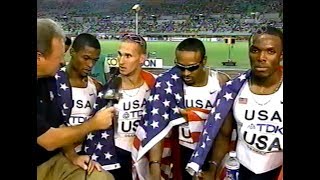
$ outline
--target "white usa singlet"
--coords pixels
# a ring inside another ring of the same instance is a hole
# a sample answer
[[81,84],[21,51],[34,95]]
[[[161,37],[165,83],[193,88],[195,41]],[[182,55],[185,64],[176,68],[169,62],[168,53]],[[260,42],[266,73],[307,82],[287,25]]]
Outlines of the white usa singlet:
[[148,86],[144,81],[144,84],[138,88],[127,90],[120,90],[120,93],[122,93],[122,97],[119,101],[118,106],[117,104],[118,110],[118,119],[115,125],[115,145],[120,148],[125,150],[131,152],[133,142],[136,130],[140,120],[141,120],[143,110],[145,109],[146,101],[150,95],[150,91]]
[[[90,77],[88,77],[88,80],[87,87],[84,88],[72,87],[72,95],[73,105],[68,123],[68,126],[73,126],[78,125],[82,123],[88,119],[91,112],[97,96],[97,90],[95,85]],[[76,147],[76,152],[79,152],[81,149],[81,145],[80,145]]]
[[[210,72],[207,85],[200,87],[195,87],[184,84],[184,89],[185,107],[188,108],[199,108],[203,109],[210,110],[213,108],[213,104],[218,93],[221,89],[218,78],[218,72],[216,71],[210,71]],[[191,134],[188,123],[184,123],[179,126],[179,144],[186,147],[194,150],[198,142],[194,143],[191,137]],[[203,124],[205,122],[202,122],[202,126]]]
[[236,151],[237,151],[237,155],[241,164],[256,174],[260,174],[274,169],[282,165],[283,161],[283,103],[283,92],[282,83],[278,90],[274,93],[269,95],[258,95],[251,92],[247,80],[244,84],[234,102],[233,109],[233,114],[237,124],[238,139]]

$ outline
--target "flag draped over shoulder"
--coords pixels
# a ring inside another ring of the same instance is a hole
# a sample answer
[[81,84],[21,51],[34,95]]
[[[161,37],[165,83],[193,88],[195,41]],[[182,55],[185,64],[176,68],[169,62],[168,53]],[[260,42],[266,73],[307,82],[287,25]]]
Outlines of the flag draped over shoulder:
[[207,120],[204,125],[204,129],[203,130],[198,144],[187,166],[188,172],[193,175],[194,173],[199,171],[204,163],[209,151],[213,145],[213,141],[218,133],[220,128],[233,105],[233,103],[244,82],[249,78],[251,70],[249,70],[235,78],[229,81],[223,86],[221,91],[220,91],[214,104],[214,108],[211,111]]
[[66,67],[63,67],[56,73],[55,78],[56,78],[57,90],[58,100],[60,107],[64,123],[68,123],[68,119],[69,119],[71,114],[71,110],[73,106],[72,96],[72,92],[70,83],[68,77],[66,73]]
[[[146,106],[146,110],[138,128],[136,134],[134,141],[132,153],[133,165],[133,179],[147,179],[149,175],[149,166],[146,154],[150,149],[164,138],[164,144],[161,162],[162,177],[166,179],[173,177],[177,179],[181,178],[180,166],[180,161],[178,132],[174,131],[169,138],[167,135],[171,130],[175,126],[185,123],[186,121],[179,112],[179,108],[185,109],[187,112],[188,125],[193,143],[199,142],[199,137],[203,129],[204,122],[207,118],[210,111],[199,108],[185,108],[183,82],[181,78],[179,77],[181,72],[178,68],[175,67],[163,73],[157,78],[155,87],[152,89],[151,94]],[[176,168],[172,169],[172,163]]]
[[[107,129],[93,132],[87,135],[87,138],[84,143],[84,150],[85,154],[91,155],[91,159],[96,161],[100,163],[102,167],[106,170],[118,169],[120,166],[116,155],[114,137],[114,131],[113,126],[111,126]],[[110,84],[106,84],[98,94],[98,96],[94,105],[92,114],[94,115],[99,110],[107,105],[107,101],[103,98],[103,91],[104,93],[108,89]],[[154,85],[154,79],[152,74],[142,70],[141,75],[142,77],[150,88]]]
[[[149,150],[157,143],[166,136],[173,126],[186,122],[182,117],[179,112],[179,108],[184,108],[183,97],[182,80],[178,77],[180,70],[174,67],[170,70],[162,74],[157,78],[155,87],[151,91],[151,93],[146,105],[145,112],[143,112],[143,116],[137,129],[136,136],[134,143],[134,147],[139,150],[136,158],[139,159]],[[137,140],[139,140],[139,144],[136,144]]]
[[[163,139],[164,139],[164,147],[162,157],[162,167],[165,167],[164,174],[170,177],[170,162],[163,158],[173,155],[173,140],[178,142],[178,137],[166,138],[167,135],[174,126],[185,123],[186,121],[179,112],[179,108],[185,109],[184,98],[183,82],[180,76],[181,71],[178,68],[174,67],[173,68],[159,75],[156,81],[156,85],[152,90],[149,98],[147,102],[145,111],[136,132],[136,136],[134,140],[132,153],[133,165],[133,179],[147,179],[149,174],[149,169],[148,160],[145,155],[151,148]],[[208,112],[198,108],[191,108],[187,113],[189,121],[189,125],[193,141],[197,142],[203,127],[203,122],[207,117]],[[172,161],[173,158],[168,158]]]
[[183,86],[181,78],[179,76],[181,71],[175,67],[161,74],[157,78],[155,86],[151,90],[151,92],[148,100],[146,104],[146,107],[139,125],[136,132],[136,136],[134,140],[132,153],[133,165],[133,179],[147,179],[149,174],[149,167],[147,158],[144,155],[156,144],[166,136],[173,126],[181,124],[187,121],[180,115],[179,108],[184,108],[183,97]]
[[[93,133],[91,133],[87,136],[87,140],[85,142],[84,151],[88,154],[92,155],[91,159],[98,161],[102,166],[106,164],[107,168],[109,164],[112,170],[121,167],[117,163],[117,159],[112,157],[115,152],[113,138],[109,137],[108,139],[109,134],[113,134],[111,127],[110,130],[103,131],[102,133],[98,131]],[[64,122],[67,123],[71,113],[71,110],[73,106],[71,85],[70,85],[66,71],[66,67],[63,67],[57,72],[55,76],[58,89],[58,98]],[[94,105],[93,113],[97,112],[100,109],[106,105],[102,98],[102,94],[103,93],[99,92],[99,97]],[[105,138],[105,142],[100,140],[101,144],[93,144],[96,142],[92,140],[95,136],[95,140],[99,138]],[[102,150],[102,147],[104,151],[98,152],[94,150]],[[91,150],[87,148],[92,147]],[[104,155],[103,152],[107,152]]]

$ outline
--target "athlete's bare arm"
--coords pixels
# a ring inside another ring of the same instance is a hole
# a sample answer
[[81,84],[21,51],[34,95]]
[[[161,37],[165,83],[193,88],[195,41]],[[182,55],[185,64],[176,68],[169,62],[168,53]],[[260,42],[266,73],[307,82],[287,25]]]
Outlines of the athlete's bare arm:
[[221,166],[220,165],[222,160],[226,153],[228,153],[231,136],[232,131],[232,127],[233,117],[231,111],[230,111],[225,120],[218,134],[214,143],[212,154],[207,155],[210,156],[209,161],[210,167],[208,171],[204,172],[204,180],[212,180],[212,177],[216,177],[216,179],[217,179],[221,170]]
[[161,180],[161,173],[160,164],[162,156],[163,147],[163,143],[164,139],[163,139],[160,141],[154,146],[150,149],[149,153],[150,171],[150,179],[155,180]]
[[103,87],[102,83],[97,80],[97,79],[90,77],[93,81],[94,85],[96,86],[97,92],[101,91],[102,87]]
[[231,79],[229,75],[223,72],[218,71],[218,78],[220,86],[221,87],[228,81]]

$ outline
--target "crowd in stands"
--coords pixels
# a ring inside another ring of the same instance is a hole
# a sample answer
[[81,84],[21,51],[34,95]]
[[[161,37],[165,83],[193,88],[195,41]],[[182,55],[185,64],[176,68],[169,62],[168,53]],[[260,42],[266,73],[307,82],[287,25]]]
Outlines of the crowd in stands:
[[[282,29],[282,0],[215,0],[212,2],[201,2],[193,0],[181,0],[170,3],[164,3],[159,5],[147,4],[141,4],[142,7],[139,13],[139,25],[140,33],[177,33],[200,32],[210,32],[214,33],[225,32],[251,32],[253,27],[260,25],[272,25]],[[102,33],[109,32],[113,33],[135,31],[135,14],[131,9],[134,2],[121,3],[121,0],[111,5],[109,1],[95,0],[62,0],[58,1],[48,0],[43,0],[38,3],[38,17],[49,17],[54,19],[61,23],[65,31],[70,33],[77,34],[82,32],[95,33]]]

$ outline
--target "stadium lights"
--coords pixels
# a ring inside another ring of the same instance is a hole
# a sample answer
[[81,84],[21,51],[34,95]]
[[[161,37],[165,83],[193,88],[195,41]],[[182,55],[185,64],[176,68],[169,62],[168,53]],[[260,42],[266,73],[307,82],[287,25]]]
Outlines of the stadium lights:
[[132,8],[132,10],[136,11],[140,11],[141,8],[139,4],[135,4]]
[[136,20],[136,34],[138,34],[138,13],[141,9],[140,5],[139,4],[135,4],[132,8],[132,10],[136,11],[135,12],[136,18],[135,22]]

